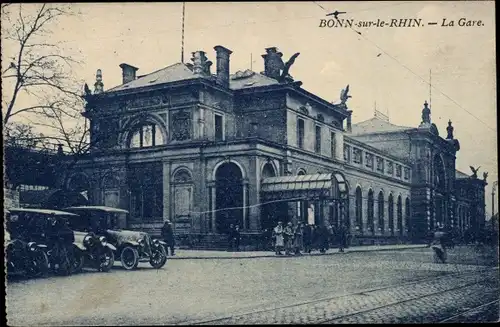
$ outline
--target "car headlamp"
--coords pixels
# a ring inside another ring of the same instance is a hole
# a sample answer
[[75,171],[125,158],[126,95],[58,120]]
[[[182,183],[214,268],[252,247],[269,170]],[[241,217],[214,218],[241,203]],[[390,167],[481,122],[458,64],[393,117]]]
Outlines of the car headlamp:
[[107,243],[107,241],[105,237],[103,236],[99,237],[100,244],[101,243],[104,247]]
[[152,241],[154,245],[159,245],[160,243],[158,239],[155,239]]

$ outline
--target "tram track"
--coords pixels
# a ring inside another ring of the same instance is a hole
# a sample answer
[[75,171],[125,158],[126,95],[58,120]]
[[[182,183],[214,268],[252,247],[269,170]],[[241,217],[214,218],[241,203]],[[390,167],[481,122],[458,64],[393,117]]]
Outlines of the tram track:
[[439,321],[436,323],[449,323],[460,318],[461,317],[467,316],[470,314],[479,313],[477,312],[490,307],[491,307],[496,304],[496,308],[498,311],[498,305],[500,301],[500,300],[496,299],[496,300],[491,301],[469,309],[467,310],[446,318]]
[[[406,283],[401,283],[339,295],[301,302],[279,307],[262,309],[239,314],[221,317],[185,322],[180,324],[195,324],[199,325],[208,324],[229,324],[248,323],[262,323],[266,321],[259,322],[266,316],[275,320],[275,323],[307,323],[311,322],[318,323],[332,323],[336,321],[386,308],[416,301],[448,292],[452,292],[477,285],[481,278],[475,280],[455,287],[450,288],[440,289],[436,292],[428,292],[419,296],[415,296],[390,302],[383,305],[376,306],[339,315],[335,317],[326,318],[326,313],[319,319],[312,317],[320,311],[325,309],[317,309],[316,306],[321,303],[335,301],[341,302],[345,299],[362,296],[372,296],[372,294],[393,290],[414,285],[418,289],[419,285],[426,283],[438,283],[439,280],[456,276],[463,279],[467,276],[471,275],[476,277],[480,274],[484,274],[497,268],[489,268],[466,272],[456,272],[446,273],[440,276],[435,276],[423,278]],[[290,321],[289,315],[307,307],[311,307],[312,314],[307,314],[308,319],[302,319],[295,321]]]

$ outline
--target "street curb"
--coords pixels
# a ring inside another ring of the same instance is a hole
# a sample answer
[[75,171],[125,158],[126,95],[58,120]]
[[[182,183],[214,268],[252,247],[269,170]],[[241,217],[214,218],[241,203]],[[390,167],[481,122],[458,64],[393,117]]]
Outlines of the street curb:
[[198,256],[188,257],[168,256],[168,260],[188,260],[192,259],[197,260],[211,259],[209,260],[217,259],[215,260],[223,259],[221,260],[234,259],[242,259],[265,258],[293,258],[312,256],[338,255],[343,255],[351,253],[370,252],[396,251],[412,249],[426,248],[426,245],[422,245],[420,246],[416,246],[400,248],[389,248],[375,249],[357,250],[353,250],[347,251],[342,253],[337,251],[323,254],[319,253],[303,254],[299,256],[291,255],[284,255],[280,256],[273,254],[267,254],[252,256],[237,256],[233,257],[215,256]]

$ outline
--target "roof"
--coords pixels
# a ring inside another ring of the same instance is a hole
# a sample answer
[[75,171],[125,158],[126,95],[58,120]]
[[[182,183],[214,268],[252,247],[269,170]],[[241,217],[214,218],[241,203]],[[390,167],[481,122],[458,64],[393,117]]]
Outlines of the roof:
[[312,174],[308,175],[284,176],[264,178],[262,181],[261,191],[266,192],[272,192],[293,191],[302,190],[323,189],[331,188],[333,177],[337,182],[341,192],[345,192],[346,188],[345,181],[342,175],[338,174]]
[[[208,76],[200,74],[195,74],[185,63],[177,63],[146,75],[141,76],[134,80],[107,90],[103,93],[126,90],[168,83],[200,78],[204,78],[208,80],[215,79],[215,75]],[[279,84],[277,80],[268,77],[262,74],[249,70],[239,71],[234,74],[230,75],[230,89],[234,90],[249,87],[265,86]]]
[[351,135],[358,135],[374,133],[385,132],[389,132],[402,131],[412,129],[414,129],[414,127],[401,126],[393,124],[385,120],[381,119],[377,117],[372,118],[352,125],[352,130]]
[[469,178],[470,176],[458,170],[456,170],[455,173],[455,177],[456,179],[460,179]]
[[45,207],[48,208],[60,208],[63,206],[75,205],[79,205],[88,203],[87,199],[80,193],[75,191],[70,191],[59,189],[49,189],[45,190],[32,190],[20,191],[19,201],[22,206],[41,208]]
[[76,206],[74,207],[68,207],[63,209],[66,210],[73,210],[71,209],[78,210],[98,210],[107,212],[124,213],[128,213],[128,211],[123,209],[116,208],[104,206]]
[[20,208],[10,208],[9,211],[11,213],[29,212],[32,213],[38,213],[50,215],[54,215],[59,216],[57,215],[70,216],[74,216],[75,214],[63,211],[48,209],[40,209]]

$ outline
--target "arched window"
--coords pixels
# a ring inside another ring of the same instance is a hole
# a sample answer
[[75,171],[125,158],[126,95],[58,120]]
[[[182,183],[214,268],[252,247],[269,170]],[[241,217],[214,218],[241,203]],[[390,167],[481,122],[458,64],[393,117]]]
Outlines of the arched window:
[[379,229],[383,234],[385,229],[384,216],[384,197],[382,191],[380,191],[378,197],[378,223]]
[[272,164],[268,162],[263,167],[261,176],[263,177],[261,178],[275,177],[276,175],[275,169],[274,168]]
[[372,190],[370,189],[368,193],[368,199],[367,216],[367,220],[368,230],[372,233],[374,233],[374,195]]
[[402,203],[402,199],[401,195],[398,196],[397,205],[397,230],[398,230],[400,235],[404,234],[403,233],[403,214]]
[[134,129],[132,135],[130,139],[129,146],[131,148],[138,148],[156,146],[164,144],[164,140],[163,135],[160,128],[157,124],[152,123],[148,123],[139,126]]
[[360,187],[359,186],[356,188],[355,195],[355,205],[356,223],[356,227],[358,227],[361,232],[363,228],[362,209],[362,192]]
[[409,234],[411,232],[411,228],[410,213],[411,215],[410,206],[410,199],[407,197],[405,201],[405,214],[406,224],[406,228]]
[[388,211],[389,229],[392,235],[394,235],[394,203],[392,194],[390,194],[388,200]]

